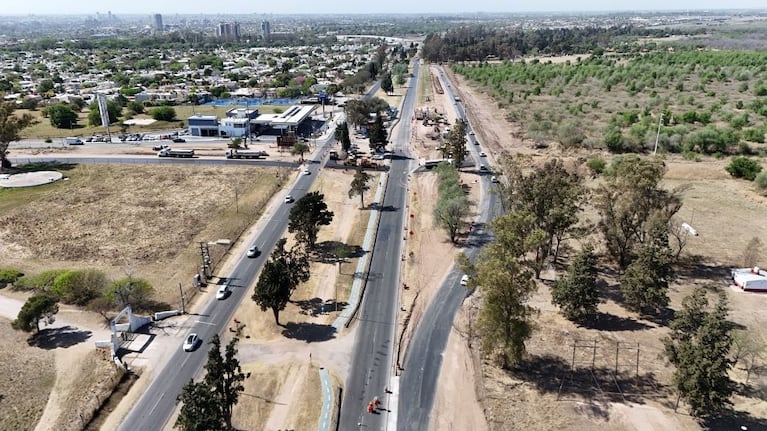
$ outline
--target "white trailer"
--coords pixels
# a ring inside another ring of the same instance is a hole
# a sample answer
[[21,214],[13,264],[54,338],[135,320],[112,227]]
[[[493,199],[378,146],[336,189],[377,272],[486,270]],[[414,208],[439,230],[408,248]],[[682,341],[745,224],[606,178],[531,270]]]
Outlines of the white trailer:
[[732,280],[734,285],[745,291],[763,291],[767,292],[767,272],[757,267],[751,268],[738,268],[731,271]]
[[82,139],[75,137],[66,137],[65,139],[65,143],[69,145],[84,145],[84,143],[82,140]]
[[167,148],[158,152],[158,157],[168,157],[189,158],[194,157],[195,153],[194,150],[175,150]]

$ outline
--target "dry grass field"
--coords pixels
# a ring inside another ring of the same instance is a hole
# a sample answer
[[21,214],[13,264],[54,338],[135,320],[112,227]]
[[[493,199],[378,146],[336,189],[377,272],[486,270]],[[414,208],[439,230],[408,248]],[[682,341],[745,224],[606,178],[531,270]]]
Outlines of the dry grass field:
[[42,350],[36,347],[28,345],[26,341],[27,335],[13,330],[9,320],[0,318],[0,331],[3,335],[0,339],[0,402],[0,429],[7,430],[32,430],[42,415],[46,402],[54,384],[56,370],[54,364],[54,352],[50,350]]
[[[174,303],[178,281],[188,286],[199,259],[198,241],[213,241],[223,238],[235,240],[245,227],[256,220],[264,206],[288,175],[272,168],[228,167],[198,167],[164,166],[160,167],[117,165],[82,165],[78,166],[59,166],[69,180],[29,189],[0,190],[0,261],[30,273],[52,268],[89,267],[102,269],[115,278],[129,273],[150,280],[157,290],[157,300]],[[210,246],[215,262],[225,253],[225,246]]]

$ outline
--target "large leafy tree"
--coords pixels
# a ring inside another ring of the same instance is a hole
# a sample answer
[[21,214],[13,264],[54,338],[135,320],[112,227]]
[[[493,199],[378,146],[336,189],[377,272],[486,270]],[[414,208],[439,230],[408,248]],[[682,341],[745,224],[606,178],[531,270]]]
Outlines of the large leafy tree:
[[667,224],[663,221],[663,217],[658,217],[651,222],[649,237],[640,247],[637,257],[627,268],[625,272],[621,277],[621,288],[626,306],[630,309],[637,311],[657,311],[667,306],[669,302],[668,291],[668,285],[672,280],[674,274],[672,266],[673,254],[669,246]]
[[144,305],[154,291],[154,289],[149,281],[141,278],[136,278],[129,276],[111,282],[104,292],[105,297],[119,308],[131,305],[139,309]]
[[322,193],[317,191],[308,193],[298,200],[291,209],[289,216],[288,232],[296,234],[296,238],[301,242],[310,250],[314,248],[320,226],[328,225],[332,222],[334,214],[328,208]]
[[49,318],[58,312],[58,308],[57,299],[51,296],[44,294],[31,296],[25,303],[16,318],[12,323],[12,327],[17,330],[21,330],[25,332],[39,332],[39,321],[45,318]]
[[283,310],[289,301],[294,290],[300,283],[308,280],[310,275],[308,257],[304,249],[298,245],[289,250],[285,250],[286,239],[282,238],[278,241],[272,254],[262,270],[251,299],[258,304],[262,311],[272,310],[277,325],[279,325],[279,312]]
[[729,311],[725,294],[720,293],[718,302],[712,311],[710,310],[706,291],[698,286],[682,303],[682,310],[678,311],[670,325],[671,331],[670,335],[664,339],[665,352],[669,360],[676,368],[673,378],[673,384],[679,394],[689,405],[692,414],[697,417],[706,417],[715,416],[726,410],[731,403],[730,397],[734,389],[734,383],[728,376],[734,362],[729,355],[733,343],[732,324],[726,319]]
[[25,128],[33,124],[34,120],[30,114],[26,113],[19,116],[14,114],[15,108],[15,104],[11,102],[0,103],[0,172],[5,168],[11,167],[10,163],[7,159],[7,152],[10,142],[16,141],[20,139],[20,132]]
[[349,198],[359,195],[360,197],[360,207],[364,209],[364,194],[370,190],[369,182],[372,177],[359,165],[352,180],[348,194]]
[[345,110],[347,121],[351,124],[356,127],[366,126],[371,111],[369,105],[365,101],[358,99],[354,100],[350,100],[346,103]]
[[160,107],[155,107],[149,110],[149,113],[152,118],[158,121],[174,121],[176,118],[176,112],[174,108],[169,106],[158,106]]
[[351,146],[351,141],[349,131],[348,122],[344,121],[337,126],[334,133],[336,140],[340,142],[343,151],[348,152]]
[[463,190],[459,174],[457,170],[454,166],[447,163],[442,163],[436,169],[438,177],[438,192],[437,201],[433,211],[433,217],[436,224],[446,230],[450,238],[451,242],[455,243],[460,230],[465,224],[467,219],[470,214],[470,207],[469,202]]
[[378,151],[382,150],[385,146],[387,142],[387,138],[388,134],[386,129],[383,123],[383,119],[380,112],[376,117],[374,122],[369,129],[368,136],[371,148]]
[[600,215],[599,227],[604,237],[609,254],[617,261],[621,268],[626,268],[633,258],[637,247],[645,241],[647,234],[647,223],[652,215],[660,217],[667,223],[681,207],[681,201],[678,190],[669,191],[661,188],[659,184],[665,172],[665,165],[661,159],[643,158],[637,155],[626,155],[615,159],[605,174],[606,180],[605,184],[597,189],[595,205]]
[[203,380],[197,384],[191,381],[182,389],[179,399],[183,404],[175,426],[185,431],[228,430],[233,430],[231,422],[233,406],[237,404],[240,393],[244,391],[244,387],[242,383],[245,379],[245,375],[242,371],[237,356],[237,348],[238,338],[233,338],[226,347],[224,355],[221,354],[221,343],[218,335],[214,335],[210,342],[211,346],[208,352],[208,360],[205,366],[207,372]]
[[63,103],[57,103],[45,109],[45,113],[48,117],[52,126],[58,128],[70,129],[77,125],[78,115],[76,111],[69,104]]
[[464,162],[466,155],[466,123],[462,120],[458,120],[448,134],[445,144],[445,152],[451,155],[453,166],[459,168]]
[[596,258],[593,252],[593,247],[587,243],[576,256],[564,277],[556,281],[552,289],[552,303],[560,307],[563,313],[568,319],[576,321],[584,321],[595,317],[599,300],[597,284]]
[[381,80],[381,89],[388,94],[391,94],[394,90],[391,73],[387,71],[382,75]]
[[309,148],[307,144],[302,142],[296,142],[291,149],[291,154],[294,155],[299,155],[300,157],[300,162],[303,163],[304,158],[304,154],[309,151]]
[[505,160],[505,172],[508,179],[508,185],[504,185],[501,200],[509,210],[530,213],[533,217],[533,224],[544,234],[544,239],[535,251],[535,260],[537,264],[536,276],[538,276],[547,258],[557,259],[561,244],[566,236],[571,232],[578,221],[578,215],[581,210],[580,204],[585,193],[582,179],[578,174],[568,171],[559,159],[551,159],[528,174],[523,173],[523,159],[518,157]]

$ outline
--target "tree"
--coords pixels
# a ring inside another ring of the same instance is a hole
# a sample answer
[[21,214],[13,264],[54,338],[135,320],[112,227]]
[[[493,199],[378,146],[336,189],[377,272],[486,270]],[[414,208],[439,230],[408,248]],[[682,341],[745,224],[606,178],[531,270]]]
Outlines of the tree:
[[20,116],[14,115],[15,107],[15,103],[11,102],[0,103],[0,173],[5,168],[12,167],[7,158],[7,150],[10,143],[20,139],[20,132],[25,128],[33,124],[34,120],[32,116],[26,113]]
[[90,269],[84,270],[69,270],[63,272],[54,279],[51,291],[59,300],[66,304],[85,305],[93,299],[101,295],[108,283],[106,275],[102,271]]
[[359,195],[361,203],[361,208],[364,208],[364,194],[370,189],[369,182],[372,177],[366,172],[365,172],[361,166],[358,166],[350,186],[348,193],[349,198]]
[[292,293],[299,283],[306,281],[309,277],[309,264],[308,257],[302,248],[294,247],[289,251],[285,249],[286,239],[282,238],[278,242],[269,260],[264,266],[251,299],[258,304],[263,312],[271,308],[275,318],[275,323],[279,326],[279,312],[284,309]]
[[[481,251],[476,266],[462,265],[466,273],[474,276],[470,278],[470,285],[480,286],[484,294],[478,328],[482,338],[483,352],[490,355],[497,355],[503,368],[511,368],[519,364],[525,353],[525,341],[530,338],[533,328],[532,317],[537,311],[527,303],[536,288],[532,272],[513,255],[500,241],[494,240]],[[494,221],[494,232],[498,232],[497,227]]]
[[734,363],[729,354],[733,345],[732,324],[726,319],[729,311],[725,293],[720,293],[718,302],[714,310],[708,310],[709,304],[705,289],[697,287],[690,296],[683,299],[682,310],[678,311],[670,325],[670,335],[663,339],[666,355],[670,363],[676,367],[673,377],[673,385],[681,398],[685,399],[689,405],[692,414],[697,417],[715,416],[726,410],[731,403],[729,399],[734,389],[734,383],[728,374]]
[[304,153],[309,152],[309,148],[307,144],[302,142],[297,142],[292,146],[291,150],[291,154],[294,155],[300,155],[300,161],[302,164]]
[[240,393],[244,391],[242,383],[246,378],[236,357],[238,338],[233,338],[226,347],[224,356],[221,355],[221,345],[219,337],[216,333],[210,341],[211,347],[208,352],[208,360],[205,366],[207,372],[203,380],[198,383],[191,381],[185,385],[178,398],[183,404],[176,422],[175,426],[185,431],[233,430],[231,422],[233,406],[237,404]]
[[391,73],[387,71],[388,72],[384,73],[381,79],[381,83],[380,85],[382,90],[388,94],[392,94],[394,90]]
[[65,103],[57,103],[46,108],[45,111],[49,119],[52,126],[58,128],[70,129],[77,125],[78,115],[72,107]]
[[467,199],[462,195],[457,197],[439,199],[434,208],[433,216],[439,226],[447,230],[449,236],[452,243],[456,243],[459,231],[465,224],[465,220],[470,214],[470,208]]
[[348,152],[351,146],[351,141],[349,131],[348,122],[344,121],[337,126],[334,133],[336,140],[340,142],[343,151]]
[[[100,126],[102,125],[98,102],[95,101],[90,104],[88,118],[88,124],[92,126]],[[110,124],[117,122],[117,121],[120,116],[122,111],[122,107],[115,101],[111,100],[107,100],[107,108],[109,119]]]
[[621,289],[627,308],[637,311],[643,311],[647,310],[658,311],[669,304],[668,285],[673,278],[672,259],[672,253],[669,246],[667,225],[659,218],[652,222],[650,229],[650,238],[641,246],[636,260],[629,265],[621,278]]
[[57,300],[53,297],[45,294],[33,295],[25,302],[16,318],[12,323],[12,327],[17,330],[21,330],[25,332],[39,332],[39,321],[45,318],[50,318],[58,312],[58,307]]
[[743,251],[742,260],[742,265],[747,268],[751,268],[757,265],[761,258],[762,252],[762,244],[761,240],[757,237],[753,237],[747,244]]
[[126,108],[134,114],[140,114],[144,113],[145,107],[143,103],[142,102],[134,101],[129,101]]
[[174,121],[176,118],[176,112],[174,108],[169,106],[161,106],[150,109],[149,113],[152,118],[158,121]]
[[458,120],[448,134],[446,143],[445,144],[445,151],[449,154],[452,159],[452,165],[459,169],[466,157],[466,123],[462,120]]
[[503,188],[502,200],[510,210],[530,213],[534,217],[533,224],[544,233],[544,239],[535,251],[538,270],[535,274],[538,278],[546,260],[551,256],[555,262],[558,257],[561,244],[577,223],[582,198],[586,193],[582,177],[576,173],[568,171],[561,160],[552,159],[537,167],[530,174],[525,174],[523,165],[527,163],[526,159],[518,157],[504,160],[504,170],[509,184]]
[[597,313],[597,307],[599,300],[597,284],[596,258],[591,244],[586,244],[574,259],[565,276],[556,281],[552,289],[552,303],[560,307],[564,316],[573,321],[584,321],[594,318]]
[[368,120],[370,112],[371,112],[367,103],[362,100],[356,99],[347,101],[344,109],[346,114],[347,121],[356,127],[365,126]]
[[369,139],[371,148],[377,151],[381,150],[386,146],[388,136],[386,128],[384,126],[382,117],[379,112],[373,124],[370,128],[368,134]]
[[465,219],[470,215],[470,207],[469,202],[463,189],[458,171],[454,166],[447,163],[443,163],[437,166],[436,170],[438,177],[438,192],[437,201],[433,211],[433,217],[436,224],[446,230],[450,238],[451,242],[455,243],[457,239],[457,235],[465,223]]
[[289,233],[296,233],[297,240],[305,245],[308,250],[314,249],[317,238],[319,227],[323,225],[329,225],[333,218],[333,212],[328,210],[327,205],[324,200],[324,194],[315,191],[306,194],[294,204],[290,211],[288,229]]
[[627,155],[616,158],[605,173],[606,182],[596,190],[595,205],[600,216],[599,226],[610,254],[622,268],[626,268],[631,261],[638,245],[644,242],[647,232],[647,223],[651,215],[659,216],[667,222],[682,207],[678,189],[670,191],[661,188],[659,184],[665,172],[665,166],[660,159],[642,158],[636,155]]
[[108,286],[103,295],[120,309],[128,305],[132,305],[137,308],[141,308],[149,298],[154,290],[150,282],[144,279],[139,278],[135,278],[130,275],[114,281]]

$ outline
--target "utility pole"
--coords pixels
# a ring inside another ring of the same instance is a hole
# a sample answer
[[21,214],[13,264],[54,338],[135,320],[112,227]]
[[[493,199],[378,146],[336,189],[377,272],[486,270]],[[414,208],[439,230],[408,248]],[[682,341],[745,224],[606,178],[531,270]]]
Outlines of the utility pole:
[[179,287],[181,302],[181,313],[184,314],[185,314],[185,298],[183,290],[182,285],[183,284],[179,283]]
[[655,144],[654,148],[653,155],[656,155],[659,141],[659,135],[662,123],[663,117],[663,113],[661,112],[659,117],[659,121],[656,136]]

